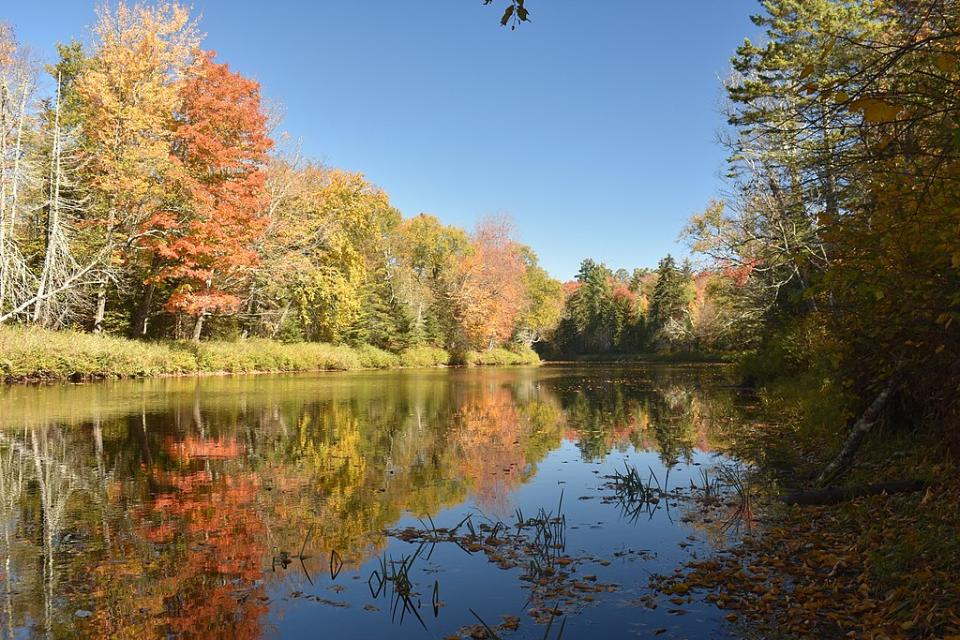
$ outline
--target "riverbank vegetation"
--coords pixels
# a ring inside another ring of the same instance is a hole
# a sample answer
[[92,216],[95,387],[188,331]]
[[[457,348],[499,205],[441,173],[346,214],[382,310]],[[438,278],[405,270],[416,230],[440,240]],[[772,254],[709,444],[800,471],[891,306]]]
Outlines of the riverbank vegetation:
[[506,366],[539,364],[539,358],[532,349],[515,346],[480,352],[468,352],[458,359],[441,348],[425,346],[410,347],[396,354],[368,345],[352,346],[313,342],[286,343],[260,338],[231,341],[145,341],[70,331],[54,331],[36,328],[0,327],[0,379],[9,382],[78,380],[214,373],[243,373],[321,371],[342,371],[364,369],[420,368],[452,365],[481,366],[497,365]]
[[695,271],[688,260],[680,264],[669,254],[660,261],[656,270],[643,268],[612,270],[604,264],[585,259],[574,281],[566,283],[564,309],[556,328],[542,348],[543,353],[552,358],[617,361],[625,358],[685,360],[716,359],[721,354],[737,351],[739,326],[731,325],[725,305],[725,289],[730,285],[721,272],[710,270]]
[[[764,42],[746,41],[737,51],[728,88],[730,195],[691,220],[688,231],[693,248],[733,279],[728,308],[750,355],[743,364],[746,376],[759,383],[808,390],[806,398],[820,415],[836,442],[850,434],[843,452],[850,455],[865,434],[878,424],[890,431],[933,430],[959,452],[960,383],[960,212],[956,178],[960,163],[956,84],[960,75],[960,13],[954,1],[854,3],[770,1],[753,21],[766,31]],[[851,460],[846,455],[819,478],[825,484],[840,476]]]
[[766,3],[753,21],[765,31],[764,42],[745,41],[733,60],[734,73],[728,82],[730,194],[693,218],[687,231],[693,247],[734,280],[728,308],[742,332],[744,378],[760,386],[760,398],[781,417],[743,440],[762,450],[758,472],[786,490],[840,484],[854,487],[894,480],[917,480],[918,492],[864,496],[836,505],[770,506],[762,533],[736,552],[693,564],[667,584],[705,593],[711,601],[787,637],[960,638],[956,537],[958,505],[957,457],[960,452],[960,331],[960,214],[956,175],[960,169],[960,126],[956,88],[960,73],[960,13],[956,2],[851,2],[778,0]]

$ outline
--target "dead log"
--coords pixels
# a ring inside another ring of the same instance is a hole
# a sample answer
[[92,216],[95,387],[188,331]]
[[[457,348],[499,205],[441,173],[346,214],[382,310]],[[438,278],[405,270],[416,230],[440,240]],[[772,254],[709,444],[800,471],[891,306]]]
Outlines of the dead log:
[[781,501],[789,505],[827,505],[841,503],[861,496],[900,493],[920,491],[928,485],[925,481],[914,479],[848,487],[833,487],[792,493],[781,497]]
[[878,420],[898,383],[898,375],[892,375],[887,384],[853,426],[839,454],[831,461],[817,478],[816,485],[823,487],[834,481],[846,472],[853,460],[854,456],[866,436]]

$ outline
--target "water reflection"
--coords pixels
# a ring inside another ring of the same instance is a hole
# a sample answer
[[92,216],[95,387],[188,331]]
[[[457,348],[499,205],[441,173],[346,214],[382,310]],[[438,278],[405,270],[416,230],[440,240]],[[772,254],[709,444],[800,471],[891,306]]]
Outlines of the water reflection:
[[[716,448],[717,424],[728,422],[738,409],[735,395],[722,389],[723,370],[711,367],[664,367],[623,369],[542,368],[163,380],[45,388],[12,387],[0,390],[0,513],[3,604],[0,625],[7,637],[195,637],[254,638],[274,634],[297,635],[283,615],[291,594],[304,593],[341,570],[360,581],[363,568],[385,553],[390,543],[382,533],[408,515],[433,517],[467,507],[491,515],[536,510],[518,490],[538,477],[539,467],[569,443],[584,468],[616,453],[654,451],[668,469]],[[310,617],[320,624],[342,606],[341,626],[376,610],[339,582],[330,585]],[[452,630],[469,621],[451,616],[444,627]],[[612,511],[595,500],[590,509]]]

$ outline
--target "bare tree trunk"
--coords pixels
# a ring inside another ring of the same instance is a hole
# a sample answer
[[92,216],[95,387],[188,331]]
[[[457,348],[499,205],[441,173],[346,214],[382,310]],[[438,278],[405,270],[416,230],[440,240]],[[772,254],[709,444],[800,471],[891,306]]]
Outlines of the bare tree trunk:
[[246,318],[242,320],[243,328],[241,336],[246,339],[251,333],[251,328],[254,323],[254,313],[256,309],[256,298],[257,290],[255,278],[251,278],[251,281],[246,304]]
[[96,312],[95,315],[92,329],[93,333],[102,333],[105,316],[105,312],[107,300],[107,287],[106,282],[101,282],[98,287],[97,294]]
[[192,339],[195,342],[199,342],[201,337],[204,320],[206,315],[205,313],[201,313],[197,318],[194,327]]
[[0,314],[2,314],[6,298],[6,285],[8,276],[6,243],[6,236],[7,216],[6,212],[7,192],[7,168],[6,164],[7,148],[7,133],[6,118],[8,89],[5,83],[0,86]]
[[21,94],[21,99],[17,117],[17,131],[14,154],[13,182],[11,193],[12,198],[10,214],[10,220],[11,234],[16,222],[20,177],[20,167],[22,155],[23,132],[26,119],[26,111],[29,88],[28,82],[24,79]]
[[797,492],[781,497],[781,501],[790,505],[827,505],[840,503],[862,496],[921,491],[927,486],[927,482],[917,479],[912,480],[893,481],[874,484],[849,487],[816,489],[817,490]]
[[288,316],[291,306],[292,302],[287,302],[281,313],[280,317],[276,323],[270,335],[271,339],[275,338],[277,334],[281,329]]
[[61,86],[59,76],[55,109],[53,140],[53,146],[51,154],[50,183],[50,195],[48,205],[47,239],[42,273],[37,287],[36,302],[32,318],[34,323],[39,322],[46,297],[44,297],[46,285],[50,275],[56,255],[57,247],[56,237],[59,232],[60,218],[60,179],[61,175],[60,166],[61,139],[59,123],[60,119],[60,96]]
[[[83,284],[93,284],[83,282],[81,278],[92,270],[100,263],[101,257],[99,256],[83,267],[69,277],[55,289],[51,290],[44,294],[44,298],[48,298],[58,293]],[[32,306],[36,301],[36,296],[32,296],[26,301],[17,306],[5,313],[0,313],[0,324],[12,318],[17,314]],[[103,301],[105,307],[105,282],[98,283],[104,290],[104,296]],[[102,323],[103,317],[98,320]]]
[[[28,79],[24,74],[21,78],[20,99],[15,107],[14,121],[16,126],[16,135],[13,141],[13,165],[11,170],[7,170],[7,155],[10,151],[6,124],[10,90],[5,81],[0,88],[0,314],[9,295],[16,296],[16,292],[10,292],[10,282],[14,269],[14,262],[18,261],[19,252],[11,250],[14,238],[21,180],[21,171],[23,135],[27,114],[26,110],[28,97],[31,88]],[[17,301],[15,296],[11,304],[16,305]],[[7,207],[9,184],[9,207]]]
[[817,484],[824,487],[838,478],[846,472],[864,439],[876,423],[897,385],[898,375],[893,375],[887,384],[853,426],[839,454],[830,462],[817,479]]
[[148,328],[148,324],[153,297],[156,287],[156,283],[151,281],[145,288],[130,327],[130,338],[141,338],[146,336]]

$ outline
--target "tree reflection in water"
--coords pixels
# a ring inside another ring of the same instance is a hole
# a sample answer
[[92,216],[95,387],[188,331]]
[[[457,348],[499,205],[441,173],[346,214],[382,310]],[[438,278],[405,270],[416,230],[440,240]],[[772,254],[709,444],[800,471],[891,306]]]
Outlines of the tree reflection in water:
[[[336,563],[351,571],[384,551],[384,532],[405,514],[430,515],[468,501],[489,512],[511,513],[513,492],[537,473],[537,465],[565,439],[577,444],[584,460],[594,460],[630,446],[657,451],[668,464],[714,446],[712,424],[736,412],[732,397],[710,390],[718,374],[710,368],[665,368],[632,371],[544,368],[540,370],[425,372],[147,381],[53,388],[7,388],[0,393],[0,524],[2,528],[0,625],[9,637],[152,637],[156,636],[254,638],[269,632],[269,586],[284,582],[292,593]],[[284,569],[301,549],[300,571]]]

